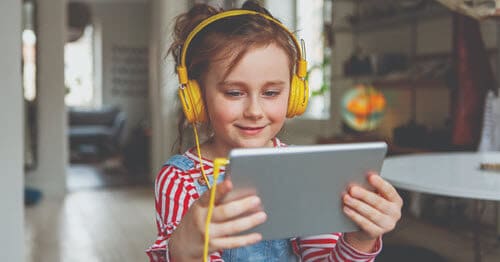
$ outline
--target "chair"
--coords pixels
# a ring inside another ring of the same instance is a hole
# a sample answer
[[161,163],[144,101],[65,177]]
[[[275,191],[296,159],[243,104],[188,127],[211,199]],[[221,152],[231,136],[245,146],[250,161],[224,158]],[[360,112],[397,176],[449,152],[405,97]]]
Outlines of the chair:
[[116,153],[120,150],[123,143],[125,126],[127,117],[125,112],[114,106],[109,106],[97,109],[87,109],[69,108],[69,127],[68,132],[71,149],[76,150],[83,145],[92,145],[98,148],[100,152],[108,155]]

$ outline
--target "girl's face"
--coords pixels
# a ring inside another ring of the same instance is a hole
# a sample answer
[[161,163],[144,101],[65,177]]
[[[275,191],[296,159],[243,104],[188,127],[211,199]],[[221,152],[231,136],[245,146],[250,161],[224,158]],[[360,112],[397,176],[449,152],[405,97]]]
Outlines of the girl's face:
[[204,81],[205,95],[208,114],[215,134],[213,142],[219,152],[227,154],[232,148],[247,147],[261,147],[272,146],[271,139],[277,135],[285,122],[290,86],[290,78],[289,59],[283,49],[275,44],[271,44],[267,46],[251,48],[224,79],[224,74],[227,68],[228,58],[211,64]]

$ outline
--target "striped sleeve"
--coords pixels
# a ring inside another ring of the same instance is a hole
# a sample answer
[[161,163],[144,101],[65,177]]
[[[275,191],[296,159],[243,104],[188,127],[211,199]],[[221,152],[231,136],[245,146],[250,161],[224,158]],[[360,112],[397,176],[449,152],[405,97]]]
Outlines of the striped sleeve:
[[[184,172],[172,166],[165,166],[160,171],[155,181],[155,201],[157,233],[157,237],[154,243],[146,252],[151,262],[162,262],[169,261],[168,244],[168,240],[193,202],[198,198],[195,186],[190,179],[189,175],[184,174]],[[219,252],[216,252],[210,255],[210,261],[223,261]]]
[[375,261],[375,258],[381,250],[382,246],[381,237],[377,240],[374,252],[370,253],[360,252],[346,242],[342,233],[333,233],[331,234],[327,234],[301,238],[292,239],[292,246],[296,254],[301,257],[302,261],[306,262],[313,261],[353,262],[370,262]]

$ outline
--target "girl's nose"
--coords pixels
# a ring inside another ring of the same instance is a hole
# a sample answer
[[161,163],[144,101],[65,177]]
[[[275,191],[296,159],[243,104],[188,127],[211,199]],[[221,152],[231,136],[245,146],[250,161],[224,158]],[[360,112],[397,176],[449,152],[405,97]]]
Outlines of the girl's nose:
[[263,111],[262,106],[259,101],[259,98],[251,98],[247,101],[247,105],[243,113],[243,116],[246,118],[255,119],[253,120],[259,119],[263,117]]

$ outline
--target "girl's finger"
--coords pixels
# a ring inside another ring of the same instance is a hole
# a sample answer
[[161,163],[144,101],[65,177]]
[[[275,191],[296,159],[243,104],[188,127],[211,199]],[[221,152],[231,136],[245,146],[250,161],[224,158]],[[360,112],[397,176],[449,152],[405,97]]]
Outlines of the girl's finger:
[[254,195],[255,196],[250,196],[246,197],[226,203],[221,204],[214,208],[212,219],[213,223],[221,222],[229,220],[249,212],[255,212],[261,210],[260,205],[261,203],[260,198]]
[[354,222],[367,234],[372,238],[376,238],[386,232],[382,229],[382,228],[372,222],[365,217],[361,215],[354,210],[347,206],[344,206],[343,210],[346,215]]
[[267,216],[264,212],[261,211],[256,213],[246,216],[229,221],[221,223],[215,224],[217,223],[211,224],[211,238],[215,238],[223,236],[234,235],[243,232],[263,223],[266,220]]
[[223,249],[231,249],[254,244],[260,241],[262,238],[261,234],[257,233],[252,233],[244,235],[227,237],[217,238],[211,239],[210,244],[210,250],[215,251]]
[[400,209],[395,205],[384,198],[378,194],[358,186],[354,186],[349,189],[349,193],[352,197],[360,200],[368,204],[382,213],[392,216],[396,216],[400,213]]
[[402,206],[403,202],[401,198],[394,187],[380,176],[374,173],[371,173],[368,178],[368,180],[372,186],[374,186],[381,195],[385,198],[391,202],[397,203],[400,206]]
[[371,206],[357,199],[352,197],[348,193],[344,197],[344,202],[347,207],[354,211],[358,214],[362,216],[367,220],[381,228],[385,229],[386,228],[390,228],[392,219],[388,216],[382,213],[378,210]]
[[[216,189],[215,202],[216,204],[222,201],[225,196],[232,190],[232,183],[230,180],[226,180],[217,185]],[[199,205],[203,207],[208,207],[210,198],[210,193],[212,189],[205,191],[201,197],[198,200]]]

